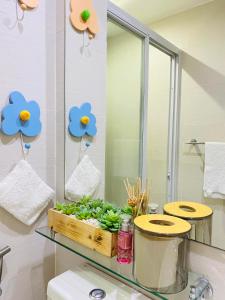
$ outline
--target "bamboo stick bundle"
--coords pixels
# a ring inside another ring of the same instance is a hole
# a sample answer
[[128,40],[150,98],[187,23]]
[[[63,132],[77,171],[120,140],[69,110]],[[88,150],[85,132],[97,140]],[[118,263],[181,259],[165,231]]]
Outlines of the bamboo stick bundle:
[[149,192],[148,181],[146,180],[144,188],[142,182],[142,181],[140,177],[138,177],[134,185],[131,185],[128,179],[129,178],[124,179],[124,185],[127,192],[128,198],[128,205],[132,207],[133,212],[133,216],[134,218],[139,215],[146,214],[147,212],[148,205],[149,201]]

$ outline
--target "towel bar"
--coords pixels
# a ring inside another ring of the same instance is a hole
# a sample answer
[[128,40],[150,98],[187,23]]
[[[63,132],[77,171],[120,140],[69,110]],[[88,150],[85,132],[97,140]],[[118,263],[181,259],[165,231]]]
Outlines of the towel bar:
[[189,143],[188,141],[186,144],[197,145],[205,145],[205,142],[199,142],[195,139],[191,139]]
[[1,258],[12,250],[11,249],[9,246],[7,246],[1,249],[0,250],[0,258]]
[[[0,285],[1,283],[2,276],[3,266],[3,257],[11,251],[11,248],[8,246],[5,247],[1,249],[0,250]],[[0,297],[2,294],[2,290],[0,286]]]

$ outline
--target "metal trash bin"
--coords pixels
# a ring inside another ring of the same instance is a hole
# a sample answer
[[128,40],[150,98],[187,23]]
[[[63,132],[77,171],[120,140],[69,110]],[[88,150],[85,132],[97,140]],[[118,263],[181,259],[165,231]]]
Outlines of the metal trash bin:
[[192,229],[190,233],[190,238],[197,241],[201,242],[205,244],[211,245],[212,227],[212,220],[213,210],[206,205],[200,203],[188,201],[178,201],[176,202],[171,202],[164,205],[164,212],[165,214],[181,218],[187,221],[192,225]]
[[156,214],[149,215],[143,215],[135,218],[134,222],[135,226],[134,231],[134,255],[133,274],[136,281],[142,286],[146,288],[153,289],[159,292],[168,294],[173,293],[177,293],[181,291],[186,287],[188,282],[187,259],[187,242],[188,234],[191,230],[191,226],[188,222],[178,218],[166,215]]

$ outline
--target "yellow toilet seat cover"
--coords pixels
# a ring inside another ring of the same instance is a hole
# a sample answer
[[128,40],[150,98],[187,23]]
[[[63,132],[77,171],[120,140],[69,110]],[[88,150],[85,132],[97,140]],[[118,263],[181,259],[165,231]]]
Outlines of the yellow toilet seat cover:
[[135,218],[134,221],[135,226],[139,229],[145,231],[154,235],[166,237],[164,236],[178,236],[183,235],[190,231],[191,229],[191,224],[186,221],[176,217],[166,215],[158,214],[152,214],[148,215],[143,215]]
[[168,203],[164,205],[164,212],[170,215],[178,217],[189,220],[193,220],[202,219],[206,218],[212,215],[213,213],[212,209],[206,205],[200,203],[187,201],[177,201],[179,202],[174,202]]

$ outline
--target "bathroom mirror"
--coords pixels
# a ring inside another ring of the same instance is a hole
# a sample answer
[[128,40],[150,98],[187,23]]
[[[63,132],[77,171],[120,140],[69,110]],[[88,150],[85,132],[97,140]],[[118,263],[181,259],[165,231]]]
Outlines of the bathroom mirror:
[[[206,229],[202,223],[203,229],[200,235],[195,233],[191,235],[192,239],[220,249],[225,249],[225,200],[222,194],[217,198],[204,197],[204,176],[207,165],[206,164],[205,150],[207,142],[225,143],[224,126],[224,106],[225,82],[224,65],[220,62],[224,61],[224,40],[221,30],[224,26],[225,21],[225,2],[221,0],[211,1],[188,1],[170,2],[166,7],[164,1],[144,1],[145,8],[143,11],[143,1],[127,1],[113,0],[113,2],[132,16],[181,49],[181,88],[180,107],[172,117],[169,112],[171,107],[169,103],[171,84],[170,69],[171,65],[170,58],[162,52],[150,46],[149,65],[148,118],[146,122],[146,127],[148,132],[145,146],[148,154],[147,173],[149,179],[151,194],[150,192],[151,201],[159,204],[159,211],[162,212],[165,203],[173,201],[192,201],[206,205],[213,210],[212,220],[208,222]],[[173,118],[179,118],[178,132],[173,132],[177,137],[178,152],[173,153],[177,163],[170,169],[170,143],[168,129]],[[175,188],[171,194],[171,171],[174,172],[172,178]],[[218,193],[224,186],[219,186],[214,192]],[[202,233],[207,230],[208,237],[204,238]],[[130,52],[133,48],[130,44]]]
[[[139,176],[148,180],[150,188],[150,201],[159,205],[159,212],[163,212],[164,205],[169,202],[185,200],[204,204],[213,209],[212,221],[209,225],[211,233],[210,239],[204,239],[192,234],[191,239],[225,250],[225,199],[211,199],[203,197],[203,186],[205,166],[205,142],[225,142],[224,125],[224,109],[225,79],[223,62],[224,58],[224,41],[221,28],[225,26],[225,4],[223,0],[207,1],[181,1],[165,6],[163,0],[145,2],[146,8],[143,12],[143,2],[136,0],[129,1],[115,0],[113,2],[130,15],[130,28],[109,15],[107,33],[107,95],[105,143],[105,165],[104,184],[100,188],[99,194],[104,195],[105,199],[118,205],[122,205],[127,202],[127,194],[123,184],[123,178],[129,178],[132,182]],[[81,41],[75,38],[71,39],[73,31],[68,20],[66,28],[66,116],[79,92],[74,89],[76,77],[75,71],[77,64],[72,60],[76,43]],[[66,145],[65,149],[66,157],[65,180],[67,181],[77,163],[80,149],[76,138],[71,138],[66,129]],[[181,49],[181,69],[180,76],[176,73],[178,65],[176,50],[172,51],[171,42],[177,50]],[[136,20],[131,17],[135,17],[143,26],[144,34],[135,29]],[[161,36],[163,41],[168,41],[169,50],[160,46]],[[151,31],[151,37],[146,48],[147,30]],[[94,58],[90,57],[86,67],[91,63]],[[158,43],[154,43],[152,36],[157,38]],[[179,79],[181,83],[180,95],[179,99]],[[97,105],[97,99],[92,99],[93,103]],[[79,99],[80,104],[87,99]],[[95,143],[93,147],[102,147]],[[100,132],[101,137],[104,138],[104,133]],[[149,9],[149,5],[156,9]],[[88,151],[92,151],[92,145]]]

